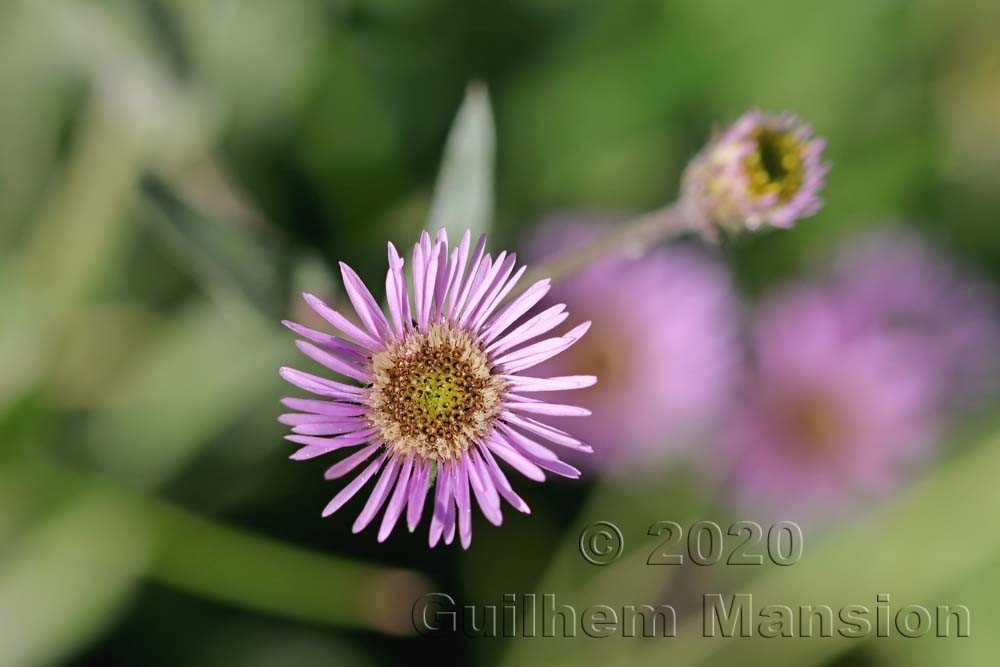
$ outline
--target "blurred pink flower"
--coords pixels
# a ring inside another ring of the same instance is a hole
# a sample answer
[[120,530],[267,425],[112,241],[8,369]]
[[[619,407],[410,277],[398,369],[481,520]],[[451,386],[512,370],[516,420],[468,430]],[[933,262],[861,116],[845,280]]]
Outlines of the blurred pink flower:
[[[547,301],[569,303],[575,312],[592,321],[592,331],[572,349],[546,363],[542,373],[560,375],[571,369],[600,377],[598,385],[576,393],[575,401],[594,413],[576,428],[595,451],[579,463],[610,473],[636,472],[655,462],[683,453],[715,425],[728,408],[739,367],[740,355],[739,325],[740,306],[725,268],[705,251],[696,247],[674,246],[655,250],[641,257],[615,256],[604,259],[553,287]],[[529,245],[534,254],[551,256],[589,241],[603,226],[582,224],[583,217],[555,219],[541,228]]]
[[927,454],[936,437],[937,421],[929,407],[934,389],[922,367],[923,360],[891,333],[880,329],[859,332],[854,326],[858,316],[823,285],[806,284],[773,295],[759,308],[752,334],[753,369],[748,375],[742,400],[724,440],[729,459],[735,464],[728,481],[736,495],[748,504],[785,513],[830,514],[894,490],[912,464]]
[[893,334],[900,343],[912,346],[921,364],[936,384],[938,406],[944,409],[969,406],[989,396],[1000,378],[1000,317],[996,292],[989,285],[975,279],[912,232],[890,230],[845,244],[838,252],[834,263],[831,290],[842,303],[842,308],[854,317],[854,326],[861,332],[874,330]]

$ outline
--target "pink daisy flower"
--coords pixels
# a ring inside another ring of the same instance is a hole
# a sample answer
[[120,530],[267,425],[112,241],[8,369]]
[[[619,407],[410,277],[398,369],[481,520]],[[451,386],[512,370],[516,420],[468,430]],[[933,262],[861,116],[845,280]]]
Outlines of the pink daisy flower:
[[513,489],[499,461],[535,481],[544,481],[546,471],[575,479],[580,471],[561,461],[553,446],[588,452],[590,447],[566,432],[541,421],[548,416],[588,416],[587,409],[545,401],[530,395],[587,387],[597,382],[594,376],[532,377],[523,373],[574,345],[589,328],[589,321],[561,335],[542,338],[569,317],[562,304],[525,317],[549,290],[549,280],[539,281],[505,304],[526,267],[514,271],[516,256],[502,251],[496,258],[485,252],[485,235],[472,249],[469,231],[452,250],[442,229],[434,242],[425,231],[413,250],[411,272],[412,299],[403,268],[404,261],[390,242],[388,246],[389,269],[386,280],[387,317],[358,275],[346,264],[340,263],[345,288],[361,327],[314,296],[305,294],[306,302],[339,333],[333,336],[289,321],[284,324],[305,339],[296,342],[302,353],[336,373],[357,382],[350,384],[283,367],[279,373],[288,382],[322,398],[285,398],[282,403],[294,411],[279,418],[293,429],[286,439],[303,446],[290,457],[301,461],[348,448],[353,451],[326,470],[326,479],[355,476],[323,509],[323,516],[332,515],[374,478],[374,486],[352,529],[356,533],[367,527],[385,505],[377,540],[385,541],[405,510],[409,530],[416,528],[433,484],[434,494],[428,544],[451,543],[457,533],[464,549],[471,543],[472,498],[493,525],[502,524],[500,497],[522,513],[530,510]]
[[859,332],[877,330],[896,335],[902,343],[913,346],[922,366],[937,383],[939,406],[946,409],[977,406],[994,394],[1000,372],[1000,302],[993,287],[969,273],[914,232],[901,229],[892,229],[855,239],[841,247],[836,254],[830,287],[851,315]]
[[829,167],[820,162],[826,141],[813,136],[812,128],[790,113],[772,115],[759,110],[750,110],[706,146],[686,168],[682,183],[682,204],[696,226],[709,231],[720,229],[730,232],[769,226],[789,229],[797,219],[817,213],[822,203],[818,195]]
[[882,496],[899,485],[912,465],[928,453],[937,438],[937,420],[928,408],[933,388],[921,366],[921,358],[892,334],[878,330],[859,335],[853,328],[854,318],[820,285],[806,285],[782,292],[768,300],[760,310],[753,336],[754,369],[748,378],[744,399],[733,419],[727,442],[736,463],[731,486],[744,501],[795,518],[834,514],[854,504]]
[[[593,416],[581,423],[579,433],[595,447],[595,454],[578,458],[581,466],[611,474],[633,474],[657,469],[654,465],[674,456],[695,454],[695,445],[709,435],[729,410],[741,364],[740,304],[725,266],[700,248],[675,244],[637,256],[621,253],[603,259],[557,285],[540,307],[549,301],[573,303],[574,310],[594,323],[587,337],[566,353],[544,363],[544,374],[562,375],[570,368],[602,377],[599,385],[580,392],[575,402],[593,411]],[[584,215],[553,219],[537,233],[528,246],[540,256],[549,257],[584,244],[601,233],[607,224],[583,224]]]

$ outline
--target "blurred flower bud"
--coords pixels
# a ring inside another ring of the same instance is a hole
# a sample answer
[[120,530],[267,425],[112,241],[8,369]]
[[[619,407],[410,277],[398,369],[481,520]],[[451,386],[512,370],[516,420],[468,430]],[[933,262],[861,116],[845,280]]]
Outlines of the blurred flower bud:
[[788,112],[775,116],[758,110],[751,110],[742,115],[735,123],[710,141],[688,165],[683,176],[681,204],[693,224],[712,235],[719,231],[734,233],[744,229],[755,230],[766,226],[790,228],[797,219],[814,214],[822,206],[818,194],[828,167],[820,162],[826,141],[813,136],[812,128]]

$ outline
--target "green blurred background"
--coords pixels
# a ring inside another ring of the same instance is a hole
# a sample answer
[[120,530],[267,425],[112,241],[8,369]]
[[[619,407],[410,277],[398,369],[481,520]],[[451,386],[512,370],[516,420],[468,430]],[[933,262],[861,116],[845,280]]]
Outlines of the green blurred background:
[[[384,243],[410,244],[426,221],[447,136],[470,80],[487,84],[496,128],[493,248],[516,246],[524,231],[555,210],[642,212],[673,199],[682,167],[713,129],[749,107],[795,110],[829,140],[826,208],[790,233],[761,235],[727,248],[741,289],[751,298],[766,286],[805,271],[844,234],[902,218],[979,271],[1000,281],[1000,41],[1000,4],[975,0],[803,2],[654,1],[207,0],[59,1],[9,0],[0,5],[0,594],[0,665],[395,665],[427,650],[437,664],[578,664],[596,642],[564,643],[410,636],[410,605],[423,590],[447,591],[464,600],[495,604],[501,592],[547,591],[592,602],[666,585],[642,562],[653,541],[600,572],[582,562],[573,544],[582,524],[610,518],[639,536],[654,519],[702,518],[706,499],[681,470],[642,484],[562,483],[518,486],[534,514],[509,514],[501,530],[477,518],[472,550],[426,549],[426,533],[397,533],[385,544],[350,534],[351,512],[320,521],[319,511],[333,491],[316,466],[290,463],[276,418],[285,389],[275,370],[299,359],[279,320],[297,312],[302,288],[336,297],[335,260],[344,259],[378,286],[385,267]],[[967,604],[973,611],[973,637],[962,640],[900,640],[714,644],[708,648],[691,634],[640,648],[660,664],[991,665],[998,655],[1000,537],[994,534],[1000,487],[993,484],[1000,448],[988,414],[968,420],[943,463],[893,504],[809,542],[802,565],[739,584],[792,595],[872,604],[875,590],[856,581],[859,567],[891,578],[873,582],[910,602]],[[634,647],[603,639],[601,661],[631,663]],[[699,590],[706,572],[684,569],[682,589]]]

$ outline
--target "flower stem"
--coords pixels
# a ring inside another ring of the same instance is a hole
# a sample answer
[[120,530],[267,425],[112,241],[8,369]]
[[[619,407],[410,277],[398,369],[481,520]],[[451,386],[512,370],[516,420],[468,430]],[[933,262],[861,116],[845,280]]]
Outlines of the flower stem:
[[683,213],[680,206],[674,204],[642,215],[620,225],[593,241],[578,249],[562,254],[528,271],[522,284],[528,286],[543,278],[550,278],[554,284],[563,279],[570,277],[602,257],[616,251],[625,249],[641,251],[661,241],[679,236],[693,230],[688,219]]

